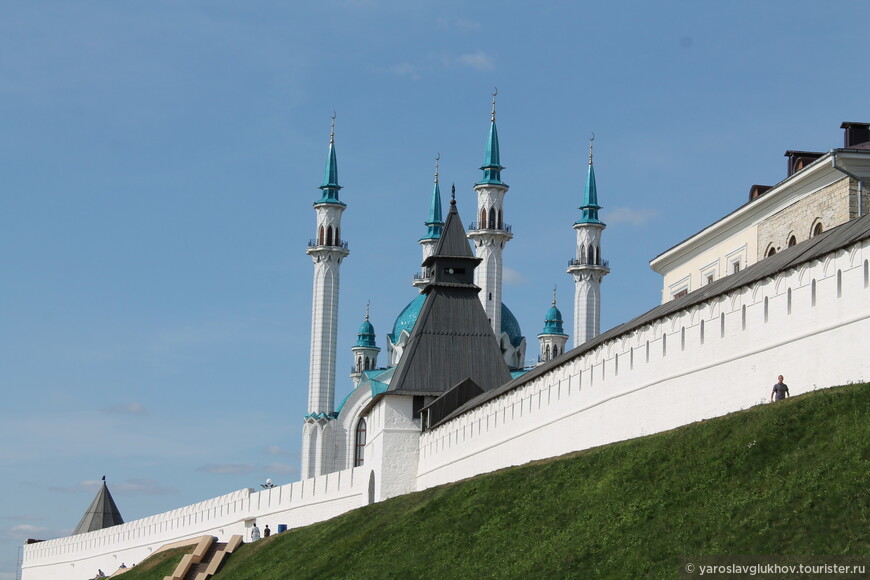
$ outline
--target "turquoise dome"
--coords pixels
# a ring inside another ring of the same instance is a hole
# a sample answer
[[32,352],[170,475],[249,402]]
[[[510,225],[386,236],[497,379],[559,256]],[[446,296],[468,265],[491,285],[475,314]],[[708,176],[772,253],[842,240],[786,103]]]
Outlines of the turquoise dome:
[[375,337],[375,331],[372,325],[367,318],[359,328],[358,335],[358,340],[356,344],[357,347],[367,347],[376,348]]
[[[415,324],[420,311],[425,301],[426,295],[420,294],[405,307],[395,321],[392,333],[388,335],[393,345],[404,329],[410,334]],[[510,310],[502,302],[502,318],[501,325],[503,333],[507,333],[512,346],[517,347],[524,339],[518,322]]]
[[561,313],[557,307],[554,304],[547,312],[545,319],[545,326],[540,334],[548,334],[563,335],[568,336],[564,333],[563,326],[563,321]]
[[404,308],[397,318],[394,324],[392,333],[387,336],[394,345],[403,330],[410,334],[416,322],[417,318],[426,298],[425,294],[419,294]]

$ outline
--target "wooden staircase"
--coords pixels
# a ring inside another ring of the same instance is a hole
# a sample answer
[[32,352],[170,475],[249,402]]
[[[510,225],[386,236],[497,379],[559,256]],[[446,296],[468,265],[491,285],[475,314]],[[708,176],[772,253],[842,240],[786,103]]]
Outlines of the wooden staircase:
[[163,580],[207,580],[215,574],[226,559],[234,551],[243,543],[241,535],[233,535],[227,543],[218,542],[214,536],[203,536],[197,539],[197,544],[192,553],[184,556],[171,576],[166,576]]

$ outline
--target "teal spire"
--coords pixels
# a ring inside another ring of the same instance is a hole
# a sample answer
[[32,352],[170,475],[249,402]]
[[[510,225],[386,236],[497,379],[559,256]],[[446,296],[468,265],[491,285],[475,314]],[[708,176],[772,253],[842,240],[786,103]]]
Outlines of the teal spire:
[[575,222],[576,224],[589,223],[605,225],[598,219],[598,211],[601,207],[597,201],[597,189],[594,171],[593,160],[593,150],[594,132],[589,144],[589,153],[588,170],[584,196],[583,205],[579,208],[582,212],[581,218]]
[[547,312],[545,318],[545,326],[539,335],[562,335],[567,336],[563,329],[563,321],[561,312],[556,306],[555,287],[554,289],[554,294],[551,308]]
[[355,346],[360,347],[377,348],[375,341],[375,332],[373,326],[369,321],[369,304],[367,304],[365,320],[360,327],[358,333],[358,339]]
[[334,141],[334,127],[335,113],[332,117],[329,152],[326,164],[324,176],[324,181],[320,188],[323,192],[322,198],[314,203],[317,204],[328,203],[342,205],[347,205],[339,200],[338,193],[341,187],[338,183],[338,172]]
[[495,117],[495,98],[497,94],[497,87],[495,91],[492,95],[492,103],[491,124],[484,164],[480,169],[484,172],[482,180],[474,185],[496,184],[497,185],[506,185],[501,181],[500,172],[504,167],[500,165],[500,157],[498,139]]
[[430,205],[428,219],[425,223],[428,228],[427,234],[421,239],[436,239],[440,238],[443,228],[444,223],[442,217],[442,207],[439,183],[438,163],[440,159],[440,153],[436,157],[436,161],[433,193]]

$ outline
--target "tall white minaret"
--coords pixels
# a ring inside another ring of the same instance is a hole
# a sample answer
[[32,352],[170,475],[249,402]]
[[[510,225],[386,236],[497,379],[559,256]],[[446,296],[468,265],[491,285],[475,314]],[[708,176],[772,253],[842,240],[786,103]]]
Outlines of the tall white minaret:
[[574,347],[580,346],[600,333],[600,308],[601,304],[600,287],[603,277],[610,272],[608,261],[601,259],[601,237],[606,225],[598,219],[597,187],[594,173],[592,144],[594,133],[589,144],[588,174],[585,189],[583,205],[579,208],[582,212],[580,219],[573,226],[577,233],[576,253],[567,270],[573,276],[575,283],[574,320]]
[[340,268],[341,262],[349,253],[347,243],[342,241],[340,223],[346,204],[339,200],[338,172],[334,144],[334,114],[328,155],[321,198],[313,203],[316,215],[315,239],[310,241],[307,251],[314,263],[311,340],[308,409],[303,430],[303,441],[301,475],[302,479],[333,472],[335,451],[330,423],[335,417],[334,409]]
[[[442,206],[440,194],[438,165],[440,158],[440,153],[436,157],[433,194],[430,203],[430,207],[427,220],[425,224],[427,227],[427,232],[425,236],[418,241],[422,247],[422,258],[421,263],[433,254],[443,231]],[[413,285],[421,291],[430,281],[422,272],[414,277]]]
[[474,186],[478,199],[477,221],[472,223],[467,235],[474,245],[476,256],[483,260],[475,270],[475,284],[482,289],[479,296],[496,338],[502,335],[501,318],[503,269],[502,254],[505,244],[512,238],[511,227],[503,221],[503,205],[504,197],[509,188],[500,178],[501,167],[495,116],[495,104],[496,90],[493,94],[490,132],[483,167],[483,179]]

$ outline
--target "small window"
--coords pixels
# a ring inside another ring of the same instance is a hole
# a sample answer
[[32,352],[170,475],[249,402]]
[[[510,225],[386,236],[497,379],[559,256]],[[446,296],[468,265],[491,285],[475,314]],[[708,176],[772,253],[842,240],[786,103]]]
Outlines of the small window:
[[770,247],[770,248],[767,253],[767,257],[771,257],[776,254],[776,250],[774,247]]
[[788,242],[788,247],[793,247],[797,242],[796,237],[792,235],[789,239]]
[[687,295],[688,294],[688,290],[687,289],[683,289],[673,295],[673,299],[677,299]]
[[712,284],[714,280],[714,275],[712,274],[708,274],[706,278],[706,284]]
[[820,222],[815,224],[812,231],[811,237],[815,237],[819,235],[823,232],[823,227],[821,223]]
[[736,260],[738,261],[735,261],[731,264],[732,268],[732,273],[736,273],[740,271],[741,267],[741,265],[740,260]]

